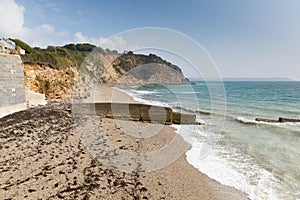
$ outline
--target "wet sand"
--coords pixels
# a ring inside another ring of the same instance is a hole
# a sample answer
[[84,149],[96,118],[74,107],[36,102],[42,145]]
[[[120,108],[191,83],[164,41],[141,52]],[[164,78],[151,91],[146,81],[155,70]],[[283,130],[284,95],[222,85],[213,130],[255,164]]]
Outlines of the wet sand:
[[[170,199],[174,200],[189,199],[247,199],[244,194],[232,188],[224,186],[202,174],[187,162],[184,153],[175,161],[161,169],[150,172],[123,172],[117,169],[105,165],[93,157],[88,148],[82,141],[82,133],[79,133],[75,123],[71,103],[55,102],[10,115],[0,119],[0,199],[115,199]],[[125,127],[138,127],[149,126],[141,122],[125,122],[112,119],[99,119],[99,126],[108,139],[122,149],[129,151],[143,153],[157,150],[164,146],[176,136],[175,130],[171,127],[166,125],[151,124],[150,129],[157,130],[158,125],[160,131],[156,134],[145,139],[137,139],[127,131]],[[103,90],[101,96],[109,99],[105,94],[109,94]],[[125,94],[124,99],[130,98]]]

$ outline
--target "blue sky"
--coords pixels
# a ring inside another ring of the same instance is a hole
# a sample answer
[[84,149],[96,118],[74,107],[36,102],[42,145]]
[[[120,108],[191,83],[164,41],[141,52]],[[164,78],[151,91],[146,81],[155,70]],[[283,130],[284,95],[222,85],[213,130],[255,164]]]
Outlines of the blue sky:
[[[204,1],[198,0],[176,1],[167,0],[161,1],[156,0],[148,1],[135,0],[125,1],[111,1],[107,0],[91,1],[67,0],[63,1],[57,0],[0,0],[0,4],[4,5],[0,9],[0,16],[10,11],[11,22],[0,22],[0,35],[7,37],[19,37],[34,46],[60,45],[70,42],[97,42],[120,32],[135,28],[148,27],[159,27],[172,29],[183,33],[194,39],[206,49],[219,68],[219,70],[223,77],[285,77],[300,80],[300,0],[294,0],[208,0]],[[14,23],[17,28],[8,30],[4,27],[12,26]],[[2,8],[11,6],[11,10]]]

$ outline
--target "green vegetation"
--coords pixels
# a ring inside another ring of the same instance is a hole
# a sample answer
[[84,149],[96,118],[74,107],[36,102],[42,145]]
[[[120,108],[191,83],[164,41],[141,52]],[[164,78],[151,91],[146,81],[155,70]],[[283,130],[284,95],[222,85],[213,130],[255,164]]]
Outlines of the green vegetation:
[[[170,63],[154,54],[145,55],[139,54],[135,54],[131,51],[125,52],[121,56],[116,50],[103,49],[87,43],[79,44],[69,44],[62,46],[49,46],[45,49],[35,47],[35,48],[30,47],[30,46],[18,39],[12,39],[16,44],[26,51],[26,55],[21,55],[23,63],[28,64],[34,64],[45,65],[57,69],[64,69],[70,67],[80,67],[85,58],[93,51],[93,56],[97,57],[97,53],[101,54],[120,55],[112,64],[114,69],[120,74],[123,72],[127,72],[135,67],[140,65],[153,63],[166,65],[180,72],[181,72],[179,67]],[[100,65],[104,63],[94,63],[100,66]]]
[[26,55],[21,55],[23,63],[29,64],[33,64],[46,65],[57,69],[66,68],[71,66],[75,67],[79,67],[86,57],[90,52],[95,51],[105,54],[111,54],[118,53],[115,51],[111,51],[107,49],[105,50],[101,48],[87,43],[81,44],[68,44],[62,47],[58,46],[49,46],[45,49],[39,48],[33,48],[28,45],[24,42],[18,39],[12,39],[16,44],[26,51]]
[[48,80],[46,80],[44,84],[45,90],[47,91],[50,87],[50,81]]
[[84,44],[68,44],[64,46],[63,47],[70,50],[75,50],[83,52],[87,51],[88,52],[94,51],[93,50],[96,46],[86,43],[82,43]]
[[18,39],[11,39],[10,37],[10,40],[14,41],[16,45],[20,47],[25,50],[25,53],[32,53],[33,51],[33,50],[29,45],[22,41]]
[[113,62],[113,66],[115,70],[121,74],[120,67],[126,72],[130,71],[132,69],[137,66],[154,63],[157,64],[162,64],[172,68],[177,71],[181,73],[181,69],[177,66],[172,64],[173,63],[168,62],[160,57],[154,54],[145,55],[141,54],[135,54],[131,51],[127,52],[126,52],[119,57],[118,58],[118,59]]
[[113,65],[113,67],[118,73],[122,75],[123,73],[121,71],[119,66],[117,65]]

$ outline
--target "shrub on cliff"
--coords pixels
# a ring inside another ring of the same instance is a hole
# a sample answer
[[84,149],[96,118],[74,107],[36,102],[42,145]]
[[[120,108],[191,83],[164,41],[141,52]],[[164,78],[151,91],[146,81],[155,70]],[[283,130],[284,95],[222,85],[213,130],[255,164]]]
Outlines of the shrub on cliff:
[[[45,49],[39,48],[32,48],[29,46],[26,48],[28,49],[30,53],[26,53],[25,55],[22,55],[22,59],[24,63],[31,64],[47,65],[53,68],[58,68],[56,69],[64,68],[72,66],[76,66],[79,67],[83,61],[86,56],[95,48],[95,46],[90,44],[69,44],[62,47],[56,46],[49,46]],[[25,44],[25,43],[19,40],[20,44]]]
[[85,43],[81,44],[68,44],[62,47],[66,49],[73,50],[73,51],[75,50],[83,52],[89,52],[93,51],[93,50],[96,46],[91,44]]
[[20,47],[25,50],[25,53],[29,54],[33,52],[34,51],[29,45],[22,41],[18,39],[11,39],[10,37],[10,40],[14,41],[16,45]]

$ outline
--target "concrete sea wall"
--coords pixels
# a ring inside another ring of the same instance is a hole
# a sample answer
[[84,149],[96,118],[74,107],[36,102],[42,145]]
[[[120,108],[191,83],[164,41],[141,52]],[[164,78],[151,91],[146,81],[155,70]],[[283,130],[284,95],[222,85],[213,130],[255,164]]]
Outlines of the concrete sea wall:
[[7,115],[14,112],[26,109],[26,101],[24,81],[24,77],[22,65],[22,61],[19,55],[0,54],[0,117]]
[[105,117],[109,118],[120,119],[135,121],[139,121],[155,123],[170,124],[200,124],[196,122],[196,116],[192,114],[186,114],[175,112],[169,107],[164,107],[144,104],[132,103],[86,103],[82,104],[73,104],[73,114],[79,114],[96,115]]

